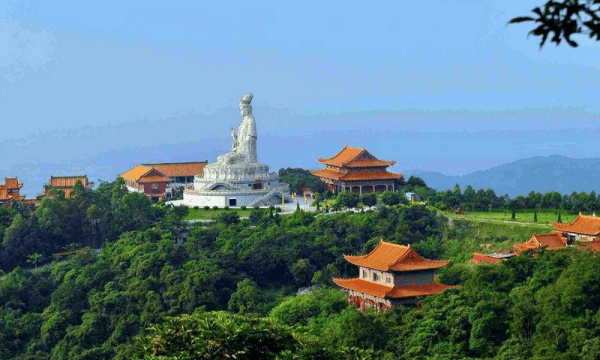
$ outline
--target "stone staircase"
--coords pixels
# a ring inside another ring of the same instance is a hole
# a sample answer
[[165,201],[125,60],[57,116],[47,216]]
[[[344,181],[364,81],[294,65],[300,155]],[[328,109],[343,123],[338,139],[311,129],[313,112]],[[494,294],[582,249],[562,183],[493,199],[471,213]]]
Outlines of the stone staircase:
[[271,189],[270,191],[263,195],[255,199],[248,203],[247,207],[262,206],[271,205],[266,202],[274,196],[278,195],[280,199],[283,196],[285,200],[290,202],[294,202],[293,198],[289,194],[289,187],[283,186]]

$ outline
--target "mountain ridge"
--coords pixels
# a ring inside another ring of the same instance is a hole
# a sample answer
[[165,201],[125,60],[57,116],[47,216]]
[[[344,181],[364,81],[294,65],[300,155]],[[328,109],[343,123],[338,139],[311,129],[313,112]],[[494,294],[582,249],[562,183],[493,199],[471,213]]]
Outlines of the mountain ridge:
[[463,189],[470,184],[474,189],[485,188],[491,188],[499,195],[507,194],[511,197],[518,195],[526,195],[532,190],[538,192],[558,191],[563,194],[571,194],[574,190],[578,192],[596,190],[600,181],[600,158],[572,158],[562,155],[551,155],[547,156],[538,156],[521,159],[483,170],[479,170],[465,175],[452,176],[433,171],[411,170],[405,171],[406,178],[412,175],[420,177],[431,187],[441,191],[454,188],[457,183]]

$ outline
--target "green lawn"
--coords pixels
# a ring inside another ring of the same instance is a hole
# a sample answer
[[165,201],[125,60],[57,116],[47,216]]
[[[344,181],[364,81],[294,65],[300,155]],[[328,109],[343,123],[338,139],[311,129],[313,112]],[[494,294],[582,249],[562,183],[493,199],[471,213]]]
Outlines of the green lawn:
[[224,212],[235,212],[241,217],[247,217],[253,209],[244,209],[246,210],[238,209],[211,209],[213,208],[207,210],[203,208],[190,208],[187,215],[186,214],[185,220],[213,219],[217,217],[220,214]]
[[[490,212],[480,211],[471,212],[467,211],[464,217],[482,219],[511,221],[511,210],[506,211],[494,211]],[[542,224],[552,224],[553,222],[557,222],[559,210],[544,210],[537,214],[537,223]],[[514,221],[519,222],[534,223],[534,214],[533,210],[516,211],[516,217]],[[576,219],[579,215],[568,214],[562,211],[561,216],[563,223],[572,221]]]

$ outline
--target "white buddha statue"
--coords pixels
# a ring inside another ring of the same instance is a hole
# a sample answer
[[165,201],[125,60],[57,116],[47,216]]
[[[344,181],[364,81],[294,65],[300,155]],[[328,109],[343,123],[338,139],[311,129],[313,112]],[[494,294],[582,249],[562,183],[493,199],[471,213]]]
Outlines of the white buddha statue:
[[220,166],[224,166],[245,163],[257,163],[257,138],[256,123],[252,113],[252,108],[251,103],[253,96],[250,92],[241,98],[239,104],[240,113],[243,119],[238,129],[237,135],[232,127],[231,131],[233,142],[231,152],[218,157],[216,163]]

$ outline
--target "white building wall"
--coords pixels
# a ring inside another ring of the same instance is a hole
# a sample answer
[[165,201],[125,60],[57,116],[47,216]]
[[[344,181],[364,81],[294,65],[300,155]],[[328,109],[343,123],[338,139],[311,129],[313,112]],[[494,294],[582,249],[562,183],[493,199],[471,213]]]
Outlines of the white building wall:
[[219,194],[209,195],[201,194],[203,195],[196,195],[192,194],[184,193],[183,198],[183,203],[190,207],[198,206],[199,207],[209,206],[210,207],[216,206],[221,207],[229,206],[229,199],[236,199],[236,207],[247,206],[248,203],[257,198],[257,194],[246,194],[224,195]]

